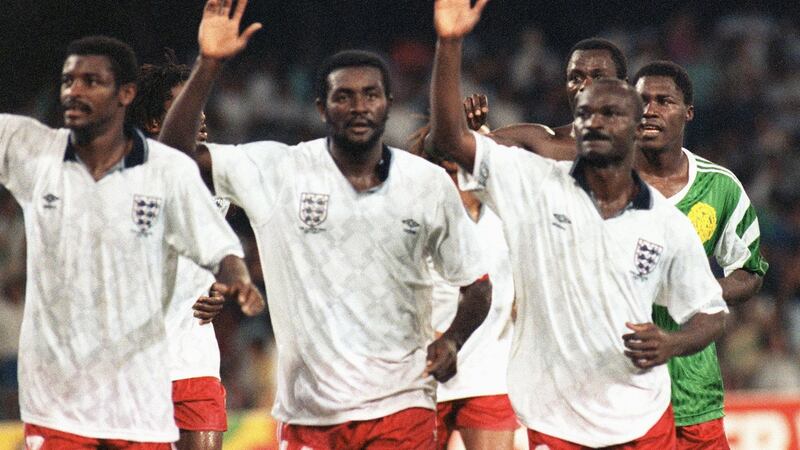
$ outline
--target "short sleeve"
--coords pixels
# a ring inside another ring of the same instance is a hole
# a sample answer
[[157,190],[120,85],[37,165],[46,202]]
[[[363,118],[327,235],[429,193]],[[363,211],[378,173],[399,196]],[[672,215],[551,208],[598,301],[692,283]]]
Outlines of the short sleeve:
[[[0,114],[0,181],[21,203],[30,201],[40,167],[46,157],[57,157],[54,153],[56,149],[55,144],[59,136],[59,132],[46,126],[31,118],[6,114]],[[64,151],[67,142],[64,138],[64,147],[59,150]]]
[[757,215],[747,195],[737,181],[740,191],[737,204],[730,218],[723,229],[714,251],[717,262],[724,271],[724,275],[727,276],[737,269],[743,269],[764,276],[769,266],[767,262],[760,252],[760,230]]
[[675,224],[671,227],[672,235],[669,241],[674,247],[666,271],[666,276],[659,291],[656,303],[667,308],[670,315],[679,324],[683,324],[697,313],[714,314],[720,312],[728,312],[727,306],[722,297],[722,291],[718,282],[713,275],[701,242],[688,219],[676,210],[675,217],[669,222]]
[[291,147],[283,143],[271,141],[261,141],[240,145],[224,145],[208,144],[212,162],[213,182],[216,195],[229,199],[234,203],[244,208],[252,221],[257,224],[263,223],[270,215],[276,202],[286,172],[285,167]]
[[523,194],[527,196],[536,195],[540,191],[545,180],[556,167],[555,161],[547,159],[517,147],[510,147],[499,144],[489,137],[473,132],[476,143],[476,153],[473,173],[468,173],[462,169],[459,170],[459,187],[466,191],[474,191],[478,197],[496,211],[501,212],[503,199],[517,197]]
[[428,239],[428,250],[436,270],[446,282],[456,286],[468,286],[489,271],[481,259],[481,251],[475,225],[469,217],[463,205],[459,194],[454,184],[444,171],[439,171],[436,180],[441,194],[435,198],[439,199],[435,207],[435,212]]
[[215,201],[203,182],[196,166],[189,161],[185,164],[178,165],[165,174],[171,181],[170,194],[165,203],[165,241],[178,253],[213,273],[217,272],[220,261],[227,255],[243,256],[242,248],[238,238],[220,213]]

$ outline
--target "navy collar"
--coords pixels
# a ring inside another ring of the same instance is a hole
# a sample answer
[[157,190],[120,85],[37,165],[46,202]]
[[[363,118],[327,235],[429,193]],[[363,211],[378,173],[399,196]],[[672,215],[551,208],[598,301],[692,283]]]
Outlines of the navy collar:
[[387,145],[383,143],[381,160],[379,162],[376,168],[376,173],[379,180],[383,183],[388,179],[390,167],[391,165],[392,153]]
[[[648,186],[641,178],[638,174],[636,170],[632,170],[633,182],[638,185],[638,191],[636,195],[632,200],[630,204],[630,208],[645,210],[652,208],[652,196]],[[593,195],[589,187],[585,174],[585,162],[579,155],[573,163],[570,173],[582,189],[592,197]]]
[[[126,136],[130,136],[133,140],[133,147],[126,157],[121,161],[122,165],[121,169],[130,168],[142,164],[147,161],[149,150],[147,142],[145,137],[140,130],[130,125],[126,125],[124,131]],[[65,151],[63,160],[78,162],[79,160],[75,151],[70,134]]]

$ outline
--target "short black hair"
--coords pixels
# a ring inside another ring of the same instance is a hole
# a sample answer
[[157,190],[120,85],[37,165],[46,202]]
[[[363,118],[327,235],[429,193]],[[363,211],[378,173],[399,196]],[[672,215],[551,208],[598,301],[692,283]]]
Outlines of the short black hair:
[[137,94],[129,108],[127,122],[145,131],[147,126],[152,120],[162,121],[166,111],[164,107],[165,102],[171,99],[171,89],[186,82],[191,74],[191,69],[187,65],[178,64],[174,52],[170,49],[165,49],[165,55],[166,63],[162,65],[143,64],[137,82]]
[[659,60],[647,64],[637,71],[633,80],[634,86],[642,77],[649,76],[661,76],[671,78],[682,93],[685,105],[693,105],[693,84],[688,74],[684,68],[674,62],[663,60]]
[[627,79],[627,61],[623,53],[620,48],[610,41],[602,38],[593,37],[586,39],[580,41],[573,46],[568,53],[565,65],[567,65],[575,52],[581,50],[604,50],[609,52],[615,65],[617,78],[621,80]]
[[388,66],[381,57],[374,53],[362,50],[344,50],[333,55],[325,59],[317,72],[316,87],[317,98],[324,103],[327,97],[330,87],[328,80],[330,73],[338,69],[345,67],[373,67],[380,70],[383,80],[384,92],[387,97],[391,97],[391,84]]
[[117,39],[106,36],[88,36],[72,41],[67,48],[67,56],[74,55],[97,55],[106,56],[109,60],[111,64],[111,69],[114,74],[115,82],[116,86],[133,82],[136,80],[138,71],[138,63],[133,49],[127,44]]

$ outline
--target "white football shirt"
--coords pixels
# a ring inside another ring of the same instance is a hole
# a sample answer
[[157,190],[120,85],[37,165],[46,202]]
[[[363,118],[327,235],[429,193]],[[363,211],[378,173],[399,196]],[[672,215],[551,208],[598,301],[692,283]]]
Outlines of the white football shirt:
[[631,206],[615,217],[603,221],[586,189],[580,163],[554,162],[517,148],[503,146],[475,133],[477,148],[474,175],[467,177],[460,173],[463,188],[474,189],[500,215],[511,252],[518,311],[509,365],[509,396],[520,421],[531,429],[588,447],[601,447],[628,442],[645,434],[665,412],[670,400],[670,381],[666,365],[639,371],[625,355],[622,335],[630,332],[625,323],[651,323],[652,304],[664,305],[679,324],[696,314],[727,311],[718,282],[713,278],[698,237],[689,221],[661,195],[637,178],[641,190]]
[[12,192],[24,211],[28,254],[26,302],[20,340],[19,367],[21,418],[25,422],[88,437],[157,442],[177,441],[178,433],[173,416],[164,321],[163,263],[166,249],[172,249],[214,272],[224,255],[243,255],[238,239],[217,211],[192,159],[132,130],[135,146],[121,165],[96,182],[68,144],[69,130],[53,130],[30,118],[0,114],[0,182]]
[[[513,331],[512,312],[514,297],[514,290],[509,252],[503,233],[502,222],[492,210],[484,205],[475,225],[481,246],[483,260],[486,264],[492,285],[492,306],[485,320],[470,337],[458,353],[457,374],[445,383],[439,383],[437,391],[437,401],[442,402],[472,397],[505,394],[508,392],[506,378]],[[455,316],[460,295],[460,289],[447,283],[434,271],[435,286],[433,293],[433,324],[435,331],[442,333],[447,330]]]
[[423,378],[427,346],[431,341],[431,279],[425,257],[431,256],[438,271],[448,282],[461,286],[471,284],[484,273],[473,225],[464,210],[456,188],[443,169],[406,152],[385,147],[382,167],[387,178],[377,188],[359,194],[342,174],[329,153],[325,138],[290,146],[275,142],[258,142],[237,146],[210,145],[216,193],[243,207],[256,234],[269,300],[269,307],[278,350],[278,385],[273,415],[282,422],[305,425],[326,425],[379,418],[410,407],[435,408],[433,377]]
[[[177,380],[200,377],[214,377],[219,378],[220,354],[213,323],[201,325],[199,319],[195,318],[192,307],[200,296],[207,295],[210,287],[216,280],[212,273],[196,264],[188,258],[180,256],[175,251],[170,251],[165,269],[167,280],[164,287],[173,289],[165,294],[170,300],[166,315],[166,328],[170,355],[168,359],[171,380]],[[215,202],[223,218],[227,212],[229,201],[215,197]]]

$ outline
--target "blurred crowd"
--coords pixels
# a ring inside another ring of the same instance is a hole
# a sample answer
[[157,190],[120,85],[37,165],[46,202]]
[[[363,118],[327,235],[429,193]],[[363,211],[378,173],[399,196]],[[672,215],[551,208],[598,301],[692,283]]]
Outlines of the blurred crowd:
[[[688,125],[686,146],[694,152],[732,170],[743,183],[759,215],[762,251],[771,265],[760,295],[732,310],[725,337],[717,344],[727,389],[761,389],[787,392],[800,390],[800,182],[800,86],[800,29],[791,19],[756,13],[730,13],[707,24],[689,10],[676,12],[659,27],[609,29],[599,34],[620,46],[628,57],[631,75],[644,64],[655,59],[668,59],[685,66],[694,81],[695,119]],[[308,55],[297,55],[289,62],[263,54],[261,59],[252,55],[230,63],[207,108],[210,139],[226,143],[271,139],[293,143],[323,135],[324,128],[313,104],[315,57],[308,49]],[[518,122],[537,122],[556,126],[572,121],[564,91],[564,55],[573,42],[551,42],[545,34],[532,26],[500,42],[473,37],[465,43],[464,93],[482,92],[489,96],[489,126],[496,127]],[[274,344],[267,315],[247,319],[235,308],[228,308],[214,321],[222,353],[222,375],[227,391],[230,410],[272,405],[274,358]],[[24,225],[21,211],[7,192],[0,189],[0,419],[16,418],[16,350],[24,300],[25,260]],[[433,54],[432,41],[406,38],[375,48],[391,63],[394,101],[386,136],[390,144],[404,148],[411,134],[427,120],[429,79]],[[255,242],[245,214],[236,208],[228,217],[245,244],[250,269],[263,288]],[[52,117],[52,108],[33,106],[20,113]]]

